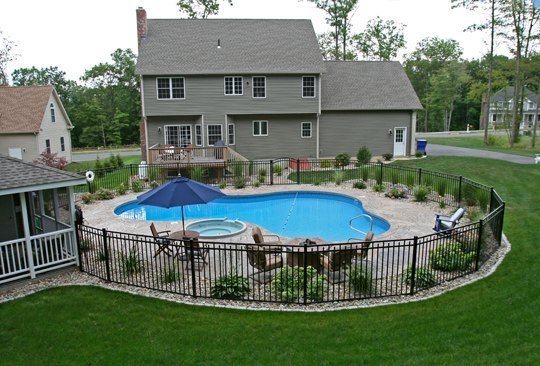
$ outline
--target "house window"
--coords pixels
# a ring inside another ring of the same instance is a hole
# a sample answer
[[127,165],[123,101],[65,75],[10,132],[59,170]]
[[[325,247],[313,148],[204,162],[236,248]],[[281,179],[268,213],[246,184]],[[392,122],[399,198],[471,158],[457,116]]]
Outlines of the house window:
[[235,125],[233,124],[228,124],[228,144],[231,145],[235,145]]
[[169,125],[165,127],[165,144],[170,145],[177,147],[186,147],[192,143],[191,130],[191,125]]
[[208,145],[213,146],[218,141],[222,140],[222,125],[218,124],[212,124],[207,126]]
[[195,125],[195,140],[196,146],[202,146],[202,126],[200,125]]
[[301,137],[304,138],[311,138],[312,136],[312,123],[310,122],[302,122],[301,125]]
[[306,76],[302,77],[302,97],[305,98],[311,98],[315,97],[315,77],[313,76]]
[[55,113],[54,103],[53,105],[51,102],[50,107],[50,112],[51,118],[51,122],[56,122]]
[[498,115],[494,114],[492,116],[492,122],[496,122],[497,120],[497,116]]
[[259,77],[254,77],[252,78],[253,98],[266,98],[266,77],[262,76],[257,76]]
[[60,137],[60,141],[61,151],[65,151],[65,142],[64,137]]
[[268,121],[253,121],[253,136],[268,136]]
[[528,101],[528,109],[530,110],[534,109],[534,103],[530,101],[529,103]]
[[51,140],[47,139],[45,140],[46,150],[47,153],[51,153],[51,146],[50,141]]
[[185,99],[185,81],[183,77],[172,77],[170,78],[157,78],[157,99]]
[[234,76],[236,77],[225,77],[224,80],[224,91],[225,95],[243,95],[243,78],[238,76]]

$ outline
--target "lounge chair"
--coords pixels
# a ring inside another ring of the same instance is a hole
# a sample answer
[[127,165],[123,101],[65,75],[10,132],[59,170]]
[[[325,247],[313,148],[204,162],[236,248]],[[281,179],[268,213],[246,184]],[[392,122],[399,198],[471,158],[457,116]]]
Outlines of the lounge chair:
[[436,214],[435,223],[433,230],[437,232],[452,229],[457,225],[465,213],[465,208],[458,208],[451,217],[438,214]]
[[154,258],[162,252],[170,256],[174,255],[173,254],[173,250],[170,245],[170,241],[168,237],[170,233],[170,230],[162,231],[157,231],[154,223],[151,222],[150,229],[154,238],[154,241],[158,247],[154,255]]
[[283,266],[283,261],[281,253],[282,252],[278,253],[274,251],[267,251],[264,247],[255,245],[246,245],[247,255],[249,264],[253,267],[258,270],[249,276],[260,282],[267,283],[270,279],[269,273],[274,270]]
[[356,257],[357,253],[355,246],[351,245],[343,245],[330,247],[329,251],[321,257],[322,265],[330,281],[336,283],[344,282],[346,279],[346,275],[345,270],[351,266],[353,258]]
[[[281,252],[282,248],[278,247],[283,245],[281,240],[278,235],[270,234],[262,234],[261,230],[258,226],[254,226],[252,230],[252,236],[255,243],[260,245],[264,245],[263,248],[270,251],[277,251]],[[273,241],[267,241],[267,238],[273,238]]]

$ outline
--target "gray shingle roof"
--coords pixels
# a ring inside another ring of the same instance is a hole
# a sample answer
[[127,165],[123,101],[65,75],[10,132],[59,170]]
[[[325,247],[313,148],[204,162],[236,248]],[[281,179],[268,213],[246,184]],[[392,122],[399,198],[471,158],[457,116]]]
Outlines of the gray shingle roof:
[[6,156],[0,154],[0,192],[6,189],[36,186],[52,183],[66,182],[83,183],[84,177],[77,174],[31,163],[24,162],[20,160]]
[[[491,102],[508,101],[512,100],[513,99],[514,87],[512,86],[508,86],[506,87],[501,89],[494,93],[491,98]],[[526,88],[525,89],[524,93],[525,97],[534,102],[538,101],[538,95]]]
[[414,110],[423,108],[403,68],[399,62],[363,61],[326,61],[325,64],[327,72],[322,77],[322,110]]
[[[137,66],[137,73],[147,75],[186,74],[215,74],[262,73],[266,74],[277,73],[320,73],[324,71],[324,65],[314,30],[310,20],[238,19],[149,19],[147,37],[140,44]],[[217,48],[218,38],[221,43],[221,49]]]

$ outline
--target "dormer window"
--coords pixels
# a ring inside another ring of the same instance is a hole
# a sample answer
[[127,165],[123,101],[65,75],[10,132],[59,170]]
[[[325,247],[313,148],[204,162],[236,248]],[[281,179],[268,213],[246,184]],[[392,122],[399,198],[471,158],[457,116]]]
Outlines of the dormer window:
[[157,87],[157,99],[163,100],[180,99],[185,99],[185,81],[183,77],[160,77],[156,79]]
[[54,105],[52,102],[50,105],[50,110],[51,122],[56,122],[55,111]]

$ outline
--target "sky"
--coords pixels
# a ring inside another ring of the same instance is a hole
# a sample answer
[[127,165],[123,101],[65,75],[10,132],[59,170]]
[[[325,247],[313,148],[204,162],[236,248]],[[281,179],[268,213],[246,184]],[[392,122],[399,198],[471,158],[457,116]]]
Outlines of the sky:
[[[70,0],[0,0],[0,28],[6,36],[17,44],[18,59],[9,66],[10,71],[19,67],[36,67],[56,66],[65,71],[70,79],[78,79],[85,70],[100,62],[107,62],[111,53],[117,48],[131,48],[137,52],[135,11],[138,6],[146,8],[149,18],[180,18],[175,0],[94,0],[90,1]],[[476,58],[485,54],[487,34],[462,32],[467,26],[482,19],[482,15],[462,9],[451,9],[450,0],[359,0],[359,6],[352,19],[354,33],[361,32],[368,20],[378,16],[404,24],[407,47],[404,53],[411,52],[419,41],[428,36],[436,36],[455,39],[462,44],[465,58]],[[328,31],[323,12],[307,1],[287,0],[234,0],[234,6],[223,5],[218,18],[307,18],[312,20],[316,33]],[[504,45],[498,45],[499,51],[504,52]]]

